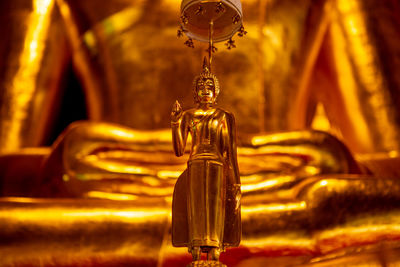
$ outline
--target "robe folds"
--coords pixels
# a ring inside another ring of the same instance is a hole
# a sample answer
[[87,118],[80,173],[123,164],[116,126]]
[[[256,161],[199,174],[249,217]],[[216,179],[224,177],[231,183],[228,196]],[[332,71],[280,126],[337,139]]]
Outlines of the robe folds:
[[199,159],[188,162],[188,168],[181,174],[175,186],[173,195],[172,222],[172,242],[174,246],[179,247],[208,246],[225,248],[238,246],[241,238],[241,228],[240,195],[234,185],[233,173],[229,167],[228,163],[205,159]]

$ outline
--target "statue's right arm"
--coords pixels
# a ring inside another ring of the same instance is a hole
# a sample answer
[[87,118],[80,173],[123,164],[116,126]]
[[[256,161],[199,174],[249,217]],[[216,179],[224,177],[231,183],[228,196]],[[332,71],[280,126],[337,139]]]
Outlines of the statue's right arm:
[[185,150],[186,143],[188,132],[188,121],[189,121],[187,112],[182,112],[182,110],[180,107],[179,103],[176,103],[172,112],[171,117],[172,139],[175,155],[179,157],[183,155]]

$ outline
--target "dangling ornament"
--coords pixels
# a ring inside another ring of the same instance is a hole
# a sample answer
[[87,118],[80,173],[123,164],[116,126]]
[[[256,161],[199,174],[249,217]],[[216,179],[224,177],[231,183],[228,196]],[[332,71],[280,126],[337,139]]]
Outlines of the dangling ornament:
[[179,38],[183,36],[183,34],[187,32],[181,25],[180,27],[177,31],[177,37]]
[[197,15],[204,15],[205,11],[206,10],[202,7],[201,3],[198,7],[198,8],[195,13]]
[[188,19],[186,13],[185,15],[184,11],[180,18],[181,19],[181,23],[184,25],[186,25],[188,23]]
[[234,15],[236,16],[232,17],[232,23],[236,25],[237,24],[240,22],[241,18],[239,15]]
[[205,51],[209,53],[210,53],[211,50],[211,53],[216,53],[218,50],[218,48],[213,45],[212,46],[207,48]]
[[235,42],[231,37],[225,44],[227,47],[227,49],[231,50],[232,48],[236,48]]
[[227,10],[226,9],[223,3],[222,2],[218,2],[220,3],[217,3],[216,10],[217,13],[223,13]]
[[238,32],[238,36],[241,37],[242,37],[247,34],[247,30],[246,32],[245,29],[243,25],[242,25]]
[[185,42],[184,44],[189,47],[192,48],[194,48],[194,44],[192,38],[190,38],[186,41]]

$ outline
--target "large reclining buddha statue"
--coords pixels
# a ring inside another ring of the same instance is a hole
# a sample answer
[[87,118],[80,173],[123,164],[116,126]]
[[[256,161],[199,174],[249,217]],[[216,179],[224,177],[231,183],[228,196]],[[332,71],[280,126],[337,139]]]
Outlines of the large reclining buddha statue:
[[[0,45],[1,67],[0,163],[1,167],[0,258],[4,266],[42,265],[47,266],[184,266],[191,260],[186,252],[172,247],[170,233],[171,196],[176,179],[185,167],[186,158],[174,158],[169,127],[171,104],[177,99],[186,107],[192,104],[191,79],[198,71],[205,46],[195,43],[194,51],[182,46],[185,40],[176,38],[179,1],[108,1],[99,5],[98,1],[52,0],[36,0],[28,5],[23,1],[0,4],[4,28],[0,30],[5,39]],[[242,241],[240,247],[227,250],[219,259],[229,266],[365,266],[387,266],[399,264],[400,186],[397,164],[399,147],[398,78],[399,6],[396,2],[330,0],[302,1],[244,1],[246,40],[236,39],[237,48],[230,51],[221,46],[215,57],[217,74],[224,89],[219,97],[219,104],[235,113],[238,135],[238,159],[242,185]],[[72,123],[50,147],[41,147],[51,131],[62,84],[62,75],[70,56],[85,93],[88,121]]]

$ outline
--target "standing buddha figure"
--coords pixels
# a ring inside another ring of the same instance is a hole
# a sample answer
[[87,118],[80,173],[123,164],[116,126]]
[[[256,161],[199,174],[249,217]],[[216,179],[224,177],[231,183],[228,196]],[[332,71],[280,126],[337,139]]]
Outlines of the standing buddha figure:
[[194,97],[197,107],[184,111],[177,101],[174,106],[171,115],[171,121],[173,144],[176,157],[184,154],[187,139],[190,132],[192,140],[191,152],[187,165],[187,169],[179,178],[174,190],[172,224],[172,240],[175,247],[187,246],[193,257],[193,262],[199,261],[202,252],[207,252],[207,260],[218,261],[220,252],[227,246],[238,246],[241,236],[240,209],[240,179],[236,153],[236,143],[235,120],[232,114],[216,106],[216,99],[219,93],[219,85],[218,80],[205,63],[201,74],[194,79]]

